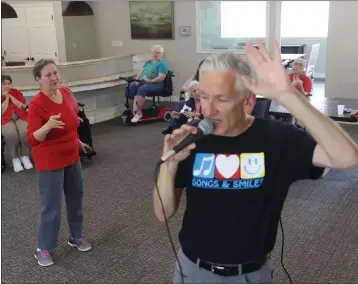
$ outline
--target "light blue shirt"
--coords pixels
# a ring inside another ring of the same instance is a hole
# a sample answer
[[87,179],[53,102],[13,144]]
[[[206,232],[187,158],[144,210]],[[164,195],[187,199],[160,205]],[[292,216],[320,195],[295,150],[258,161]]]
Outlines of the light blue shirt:
[[157,78],[160,72],[161,73],[166,74],[168,73],[168,69],[167,66],[164,61],[160,60],[153,63],[152,60],[147,60],[143,67],[143,71],[141,75],[142,78],[145,79],[151,80]]

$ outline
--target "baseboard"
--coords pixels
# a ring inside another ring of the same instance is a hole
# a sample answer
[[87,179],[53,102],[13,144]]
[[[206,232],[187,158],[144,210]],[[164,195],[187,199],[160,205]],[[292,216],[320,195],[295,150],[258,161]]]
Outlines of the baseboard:
[[114,107],[100,109],[96,109],[95,116],[94,118],[93,116],[91,117],[95,119],[94,120],[92,123],[94,124],[102,122],[113,119],[119,117],[122,113],[124,109],[124,106],[112,106]]
[[325,79],[325,73],[315,73],[314,76],[315,79]]

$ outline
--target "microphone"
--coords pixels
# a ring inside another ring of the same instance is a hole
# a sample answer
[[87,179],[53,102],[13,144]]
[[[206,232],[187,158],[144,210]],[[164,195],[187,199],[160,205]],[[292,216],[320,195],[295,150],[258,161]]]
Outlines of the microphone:
[[213,130],[213,125],[212,121],[208,120],[201,120],[197,128],[197,133],[188,135],[186,138],[173,148],[173,150],[169,151],[163,155],[158,163],[158,166],[170,159],[172,157],[179,152],[191,144],[197,141],[203,137],[204,136],[210,134]]

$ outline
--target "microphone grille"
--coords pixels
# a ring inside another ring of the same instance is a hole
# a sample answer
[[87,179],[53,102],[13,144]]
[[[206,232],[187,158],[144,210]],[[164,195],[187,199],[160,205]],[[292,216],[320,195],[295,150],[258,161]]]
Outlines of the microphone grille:
[[203,132],[204,135],[206,135],[210,134],[213,130],[213,124],[211,120],[204,119],[206,120],[201,120],[198,126],[198,128],[200,128]]

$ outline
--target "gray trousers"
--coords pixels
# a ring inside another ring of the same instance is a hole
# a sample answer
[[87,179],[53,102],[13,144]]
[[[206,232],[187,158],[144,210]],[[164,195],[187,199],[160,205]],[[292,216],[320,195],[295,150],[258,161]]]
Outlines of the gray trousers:
[[79,238],[82,236],[83,222],[82,200],[83,194],[83,186],[82,169],[79,161],[72,165],[62,169],[51,171],[41,171],[37,172],[40,192],[40,199],[41,211],[38,226],[38,233],[37,248],[44,250],[49,250],[56,247],[60,226],[62,193],[64,192],[66,204],[68,224],[72,238]]
[[21,156],[30,156],[30,149],[28,144],[26,134],[27,136],[27,122],[20,119],[10,120],[7,124],[3,125],[1,130],[6,142],[5,152],[11,157],[11,159],[17,158]]
[[[240,283],[244,284],[259,283],[264,283],[268,284],[273,283],[272,276],[272,270],[268,261],[258,270],[254,272],[246,274],[234,276],[222,276],[215,274],[210,271],[203,269],[199,267],[199,262],[195,263],[186,257],[181,248],[178,254],[178,258],[182,267],[184,283]],[[174,275],[173,282],[180,284],[182,280],[180,273],[180,268],[177,262]]]

